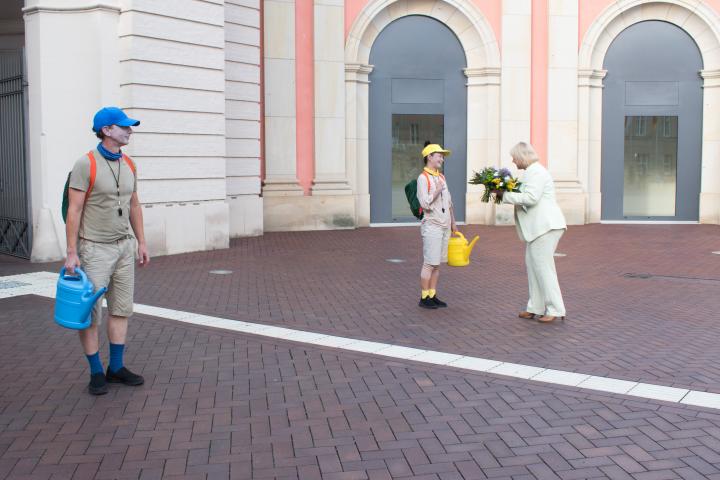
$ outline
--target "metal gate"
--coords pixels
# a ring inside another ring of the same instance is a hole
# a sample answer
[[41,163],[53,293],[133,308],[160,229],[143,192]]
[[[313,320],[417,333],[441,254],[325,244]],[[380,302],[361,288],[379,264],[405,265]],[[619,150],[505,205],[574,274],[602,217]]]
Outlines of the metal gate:
[[23,50],[0,51],[0,254],[8,254],[29,259],[31,240],[26,157],[25,152],[25,104],[23,56]]

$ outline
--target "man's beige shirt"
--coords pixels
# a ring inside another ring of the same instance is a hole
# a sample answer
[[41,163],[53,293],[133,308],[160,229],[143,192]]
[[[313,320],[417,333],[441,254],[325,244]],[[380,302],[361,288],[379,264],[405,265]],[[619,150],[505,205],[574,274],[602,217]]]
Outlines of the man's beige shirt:
[[[94,186],[84,207],[78,237],[92,241],[107,243],[116,241],[131,234],[130,217],[130,201],[132,193],[137,190],[137,182],[135,176],[125,160],[107,160],[95,149],[93,153],[96,162],[96,176]],[[87,155],[83,155],[75,164],[71,174],[70,188],[85,192],[89,189],[90,175],[90,162]],[[116,179],[120,168],[119,178],[120,182],[120,208],[122,208],[122,216],[118,215],[118,201]],[[111,167],[116,176],[110,171]]]

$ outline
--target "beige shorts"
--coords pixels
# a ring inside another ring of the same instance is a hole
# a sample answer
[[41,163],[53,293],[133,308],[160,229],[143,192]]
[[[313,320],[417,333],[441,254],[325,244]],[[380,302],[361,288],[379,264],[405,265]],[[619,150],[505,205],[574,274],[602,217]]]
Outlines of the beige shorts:
[[424,222],[421,226],[421,232],[423,243],[423,263],[429,265],[436,266],[447,262],[448,248],[448,242],[450,235],[450,227],[442,227]]
[[[83,239],[79,240],[78,251],[82,268],[92,282],[96,290],[104,286],[109,288],[103,298],[106,298],[109,314],[114,316],[129,317],[133,312],[134,274],[134,267],[136,240],[132,237],[109,243],[101,243]],[[93,324],[100,325],[102,317],[102,296],[95,304],[92,315]]]

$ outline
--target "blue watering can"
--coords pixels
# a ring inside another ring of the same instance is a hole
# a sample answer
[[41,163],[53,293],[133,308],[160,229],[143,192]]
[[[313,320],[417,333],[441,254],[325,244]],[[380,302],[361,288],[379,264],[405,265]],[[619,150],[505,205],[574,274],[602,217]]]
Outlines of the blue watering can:
[[77,276],[66,275],[66,270],[63,266],[57,283],[55,309],[54,317],[57,324],[70,329],[81,330],[90,327],[92,321],[91,316],[93,307],[98,298],[104,294],[107,288],[103,287],[94,292],[94,286],[80,267],[75,268]]

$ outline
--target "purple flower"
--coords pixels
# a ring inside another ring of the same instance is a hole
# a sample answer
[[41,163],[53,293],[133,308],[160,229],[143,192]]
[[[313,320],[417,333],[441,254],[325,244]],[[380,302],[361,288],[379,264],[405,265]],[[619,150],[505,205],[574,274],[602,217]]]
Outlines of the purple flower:
[[503,178],[509,176],[511,176],[511,171],[507,168],[501,168],[499,172],[499,176]]

